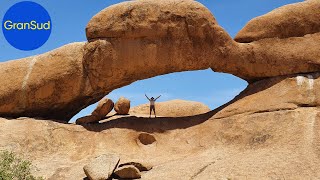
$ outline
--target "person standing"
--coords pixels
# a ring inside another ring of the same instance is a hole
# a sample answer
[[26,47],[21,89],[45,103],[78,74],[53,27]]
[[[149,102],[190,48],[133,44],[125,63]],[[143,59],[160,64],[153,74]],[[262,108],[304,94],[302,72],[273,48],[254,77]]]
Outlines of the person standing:
[[151,116],[152,110],[154,113],[156,119],[155,103],[155,102],[161,95],[156,98],[153,97],[149,98],[145,93],[146,98],[149,100],[150,104],[150,114],[149,118],[151,118]]

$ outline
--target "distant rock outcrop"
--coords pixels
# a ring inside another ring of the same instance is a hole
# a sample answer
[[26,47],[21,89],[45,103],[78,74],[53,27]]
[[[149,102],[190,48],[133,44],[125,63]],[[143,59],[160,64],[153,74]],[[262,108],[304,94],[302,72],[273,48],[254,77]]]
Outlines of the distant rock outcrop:
[[[177,100],[173,100],[162,102],[156,102],[155,105],[156,109],[156,113],[158,116],[171,117],[176,117],[191,116],[206,113],[210,111],[210,108],[204,104],[199,102],[182,100],[176,99]],[[150,109],[150,105],[148,104],[144,104],[132,108],[129,113],[136,114],[142,114],[149,115]]]

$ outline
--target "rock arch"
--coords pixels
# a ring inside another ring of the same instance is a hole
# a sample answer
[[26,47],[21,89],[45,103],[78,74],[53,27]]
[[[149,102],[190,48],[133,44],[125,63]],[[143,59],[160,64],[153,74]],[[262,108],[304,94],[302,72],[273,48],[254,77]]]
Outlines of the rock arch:
[[318,47],[320,47],[320,33],[315,33],[300,37],[280,39],[276,38],[266,38],[248,43],[239,43],[233,40],[217,23],[210,11],[198,2],[191,0],[170,0],[164,1],[141,0],[126,2],[111,6],[102,11],[92,18],[86,29],[88,42],[70,44],[44,54],[13,61],[1,63],[0,74],[2,85],[0,89],[0,116],[6,116],[15,117],[19,116],[40,117],[67,121],[83,108],[97,101],[113,90],[139,80],[174,72],[205,69],[210,68],[215,71],[229,73],[251,82],[264,78],[289,74],[319,71],[320,56]]

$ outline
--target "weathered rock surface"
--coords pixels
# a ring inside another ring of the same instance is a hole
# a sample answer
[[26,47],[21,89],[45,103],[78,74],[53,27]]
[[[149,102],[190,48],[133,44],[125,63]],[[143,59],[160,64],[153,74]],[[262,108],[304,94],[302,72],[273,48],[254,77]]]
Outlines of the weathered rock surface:
[[137,179],[141,178],[141,175],[139,170],[133,165],[127,165],[125,166],[119,167],[119,168],[115,170],[114,175],[115,173],[116,177],[118,177],[122,179]]
[[[173,100],[162,102],[156,102],[155,105],[156,109],[156,113],[158,116],[171,117],[176,117],[189,116],[201,114],[206,113],[210,111],[210,108],[206,105],[202,103],[193,101],[182,100],[176,99],[177,100]],[[150,105],[148,104],[144,104],[131,108],[130,113],[135,114],[142,114],[149,115],[150,109]]]
[[[282,39],[275,38],[265,39],[259,41],[255,41],[251,43],[241,43],[237,44],[237,48],[231,49],[236,51],[226,58],[221,62],[226,62],[224,68],[229,72],[239,77],[243,77],[250,82],[264,78],[299,73],[317,72],[319,67],[320,57],[319,51],[320,41],[320,33],[316,33],[314,34],[309,34],[303,37],[294,37]],[[226,63],[229,62],[234,62],[237,61],[236,66],[232,63]],[[217,69],[211,68],[215,71]]]
[[121,115],[125,115],[129,113],[130,107],[130,100],[123,97],[120,97],[118,101],[116,103],[114,107],[114,109],[117,113],[117,114]]
[[311,34],[320,32],[320,0],[309,0],[303,2],[292,4],[287,5],[276,9],[266,14],[259,17],[253,19],[239,32],[235,38],[236,41],[241,42],[250,42],[255,41],[266,38],[281,38],[298,37],[302,37],[307,34]]
[[83,45],[86,43],[73,43],[44,54],[17,60],[0,63],[0,75],[1,79],[0,94],[1,103],[0,104],[0,116],[11,116],[15,117],[24,116],[50,118],[64,120],[70,119],[74,114],[94,101],[92,98],[87,98],[94,94],[89,84],[83,71],[82,61],[83,55]]
[[[152,169],[142,174],[142,179],[174,179],[178,177],[182,179],[223,179],[230,178],[240,179],[244,178],[251,179],[316,179],[320,177],[319,159],[320,137],[320,120],[319,99],[320,73],[285,76],[267,79],[253,83],[230,104],[205,114],[186,117],[160,117],[155,119],[132,117],[122,117],[100,124],[93,124],[81,126],[27,118],[22,118],[9,120],[0,118],[0,149],[7,149],[23,154],[34,162],[36,175],[41,175],[49,179],[82,179],[86,176],[82,169],[84,165],[89,163],[93,158],[102,154],[115,153],[119,154],[122,162],[138,162],[153,165]],[[157,142],[156,146],[140,146],[136,140],[140,133],[153,134],[156,138]]]
[[[41,55],[26,58],[14,61],[10,61],[0,64],[0,77],[1,82],[0,91],[0,117],[39,117],[67,121],[82,109],[96,102],[113,90],[140,80],[164,74],[175,72],[206,69],[210,68],[215,71],[229,73],[252,82],[264,78],[290,74],[315,72],[320,70],[320,55],[319,51],[320,41],[320,33],[308,34],[302,37],[293,37],[281,39],[275,38],[266,39],[249,43],[237,43],[218,25],[208,9],[196,1],[188,0],[172,0],[164,1],[142,0],[122,3],[109,7],[99,13],[88,23],[87,30],[88,43],[73,43]],[[293,8],[290,13],[299,15],[299,8]],[[319,1],[309,1],[315,4]],[[290,12],[285,10],[285,14]]]
[[86,30],[87,39],[90,41],[97,39],[110,38],[145,38],[143,37],[152,38],[167,38],[169,37],[182,38],[186,35],[201,39],[212,36],[210,28],[214,28],[216,21],[208,9],[197,1],[189,0],[172,0],[162,1],[141,0],[137,1],[132,1],[119,3],[103,10],[93,17],[87,25]]
[[[320,106],[320,93],[316,89],[320,88],[320,72],[308,74],[303,74],[293,75],[285,77],[274,77],[276,78],[262,80],[251,84],[239,95],[235,99],[236,103],[230,102],[228,106],[216,114],[215,117],[219,118],[237,115],[238,114],[244,114],[242,113],[253,114],[263,112],[283,111],[288,110],[294,110],[298,108],[312,107],[316,107]],[[263,102],[259,101],[263,100]]]
[[92,160],[89,164],[84,166],[83,168],[85,173],[90,180],[105,180],[109,178],[115,170],[117,167],[120,160],[119,156],[115,154],[104,154],[102,155],[101,155]]
[[92,115],[98,116],[101,119],[105,117],[109,112],[111,112],[114,106],[114,104],[112,100],[107,98],[105,98],[99,101],[97,106],[93,112],[92,111]]

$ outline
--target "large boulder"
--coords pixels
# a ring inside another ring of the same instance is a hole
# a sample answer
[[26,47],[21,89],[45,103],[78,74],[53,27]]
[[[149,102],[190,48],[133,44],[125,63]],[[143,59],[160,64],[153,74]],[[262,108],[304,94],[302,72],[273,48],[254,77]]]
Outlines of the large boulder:
[[104,180],[109,179],[109,178],[115,170],[117,167],[120,160],[119,156],[114,154],[106,154],[98,156],[94,159],[88,164],[83,167],[85,173],[90,180]]
[[[210,111],[210,108],[206,105],[202,103],[193,101],[182,100],[176,99],[177,100],[173,100],[162,102],[156,102],[155,105],[156,113],[158,116],[171,117],[194,116],[193,115],[203,114],[206,113]],[[130,110],[130,114],[136,114],[149,115],[150,111],[150,106],[147,102],[147,104],[144,104],[134,107]]]
[[236,35],[235,40],[243,43],[255,41],[266,38],[280,38],[297,37],[301,37],[307,34],[311,34],[315,33],[320,32],[320,0],[308,0],[303,2],[286,5],[282,7],[276,9],[264,15],[255,18],[248,22],[248,24]]
[[101,119],[105,117],[109,112],[111,112],[114,106],[114,104],[112,100],[107,98],[105,98],[99,101],[97,106],[93,112],[92,111],[92,115],[94,115],[100,117]]
[[130,109],[130,100],[123,97],[120,97],[116,103],[114,107],[114,109],[117,113],[117,114],[121,115],[125,115],[128,114],[128,113]]

